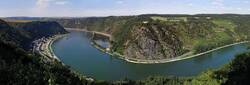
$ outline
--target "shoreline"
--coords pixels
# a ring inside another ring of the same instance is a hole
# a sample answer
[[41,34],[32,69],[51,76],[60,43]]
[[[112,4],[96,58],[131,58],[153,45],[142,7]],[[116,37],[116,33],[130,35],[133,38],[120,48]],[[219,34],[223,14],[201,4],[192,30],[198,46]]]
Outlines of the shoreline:
[[[250,41],[244,41],[235,43],[227,45],[226,45],[219,47],[213,49],[208,51],[192,55],[185,57],[182,55],[178,57],[172,59],[168,59],[156,60],[143,60],[135,61],[128,59],[124,59],[127,61],[132,63],[143,64],[153,64],[166,63],[179,61],[188,59],[197,57],[203,55],[204,55],[211,52],[221,49],[232,46],[245,43],[247,43]],[[192,53],[191,51],[190,53]]]
[[43,38],[36,40],[32,43],[36,44],[33,46],[33,52],[35,52],[47,58],[50,58],[48,59],[47,60],[47,61],[51,61],[51,59],[55,60],[60,61],[60,60],[54,53],[52,49],[52,45],[54,41],[58,40],[58,39],[63,37],[67,35],[68,34],[57,34],[59,35],[55,35],[47,38]]
[[[239,42],[231,44],[230,44],[215,48],[211,50],[209,50],[205,52],[200,53],[191,55],[189,56],[188,54],[186,57],[184,56],[185,54],[182,55],[178,57],[171,59],[154,60],[143,60],[137,59],[136,61],[132,60],[128,59],[130,58],[126,58],[124,59],[128,62],[139,64],[155,64],[166,63],[179,61],[188,59],[196,57],[207,54],[208,53],[221,49],[232,46],[245,43],[247,43],[250,41],[241,41],[243,42]],[[193,52],[189,52],[187,53],[191,53]]]
[[[196,54],[193,54],[192,50],[191,52],[188,52],[182,55],[178,56],[174,58],[167,59],[155,60],[145,60],[132,58],[126,57],[125,56],[120,54],[121,53],[107,51],[105,48],[100,47],[91,41],[91,45],[99,50],[108,54],[112,56],[118,56],[117,58],[124,60],[131,63],[140,64],[155,64],[166,63],[179,61],[188,59],[196,57],[207,54],[208,53],[221,49],[232,46],[245,43],[247,43],[250,41],[243,41],[230,44],[218,47],[204,52]],[[67,28],[66,30],[80,31],[87,32],[91,32],[93,31],[89,31],[84,29],[79,29]],[[93,33],[95,33],[94,31]]]
[[245,43],[249,43],[249,41],[241,41],[243,42],[238,42],[226,45],[212,49],[201,53],[195,54],[192,53],[194,52],[188,52],[184,54],[177,57],[168,59],[154,60],[146,60],[131,58],[125,57],[125,56],[120,54],[120,53],[107,51],[103,48],[97,46],[99,45],[92,44],[93,46],[94,47],[100,50],[101,51],[106,53],[112,56],[118,56],[118,58],[126,61],[131,63],[140,64],[156,64],[167,63],[179,61],[188,59],[196,57],[207,54],[208,53],[221,49],[232,46]]
[[[54,62],[56,61],[61,62],[61,61],[54,53],[53,48],[52,50],[52,45],[55,41],[68,35],[69,34],[58,34],[47,38],[43,38],[36,40],[37,42],[36,44],[38,45],[33,46],[33,52],[37,52],[38,53],[45,58],[47,59],[43,59],[44,61],[49,62]],[[89,81],[93,81],[95,80],[91,77],[85,76],[71,69],[72,72],[77,75],[81,76],[87,80]],[[61,64],[65,66],[65,64],[63,63]]]

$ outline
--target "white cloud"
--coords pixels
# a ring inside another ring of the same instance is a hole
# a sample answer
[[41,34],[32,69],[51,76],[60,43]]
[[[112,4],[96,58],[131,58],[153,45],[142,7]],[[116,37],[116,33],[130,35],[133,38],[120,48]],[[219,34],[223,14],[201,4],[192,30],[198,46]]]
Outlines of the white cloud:
[[31,12],[32,10],[32,14],[36,15],[40,15],[44,14],[46,10],[49,6],[50,4],[53,0],[37,0],[35,4],[35,6],[36,7],[32,8]]
[[36,5],[37,8],[46,8],[51,4],[53,3],[59,5],[63,5],[68,3],[68,1],[66,0],[37,0]]
[[120,0],[115,2],[118,4],[123,4],[125,2],[121,0]]
[[54,1],[52,0],[37,0],[36,5],[36,7],[40,9],[47,8],[49,6],[49,2]]
[[193,6],[193,3],[189,3],[188,6]]
[[50,14],[50,9],[47,9],[51,6],[54,5],[64,5],[68,3],[68,1],[66,0],[36,0],[35,7],[31,9],[32,14],[37,16],[41,16],[46,14]]
[[244,10],[241,8],[237,8],[237,10]]
[[223,6],[224,4],[223,5],[224,0],[210,0],[212,1],[211,4],[217,6]]
[[60,5],[64,5],[68,3],[67,1],[56,1],[55,4]]

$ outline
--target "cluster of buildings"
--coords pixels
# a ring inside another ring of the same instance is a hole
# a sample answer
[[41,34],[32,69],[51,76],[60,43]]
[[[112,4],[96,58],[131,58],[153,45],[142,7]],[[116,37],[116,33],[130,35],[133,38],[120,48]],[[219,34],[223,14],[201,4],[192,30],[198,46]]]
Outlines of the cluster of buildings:
[[41,55],[51,59],[55,59],[60,60],[54,55],[53,51],[52,53],[50,47],[55,37],[56,36],[51,36],[53,37],[46,38],[44,37],[37,40],[33,41],[33,53],[39,53]]

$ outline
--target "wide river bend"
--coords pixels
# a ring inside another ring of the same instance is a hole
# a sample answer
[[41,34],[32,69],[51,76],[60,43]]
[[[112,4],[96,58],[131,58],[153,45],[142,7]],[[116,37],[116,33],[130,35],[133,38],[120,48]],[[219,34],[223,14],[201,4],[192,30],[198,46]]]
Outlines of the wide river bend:
[[141,79],[145,78],[149,76],[165,76],[169,75],[180,76],[193,76],[197,75],[206,70],[210,68],[216,69],[231,61],[237,53],[239,53],[247,51],[247,47],[246,44],[240,44],[221,49],[201,56],[184,60],[173,62],[161,64],[137,64],[129,63],[125,61],[109,55],[100,51],[92,46],[90,41],[90,37],[88,33],[77,31],[71,31],[68,35],[55,41],[52,45],[52,48],[54,52],[64,64],[71,66],[71,68],[87,76],[89,76],[99,80],[118,80],[126,78],[133,79]]

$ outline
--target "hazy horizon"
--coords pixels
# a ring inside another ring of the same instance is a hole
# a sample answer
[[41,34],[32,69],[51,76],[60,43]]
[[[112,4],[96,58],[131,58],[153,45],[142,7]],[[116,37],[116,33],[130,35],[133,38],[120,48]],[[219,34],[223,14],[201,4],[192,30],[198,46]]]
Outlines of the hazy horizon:
[[[105,17],[118,16],[118,17],[121,16],[133,16],[148,15],[200,15],[204,14],[211,15],[218,15],[213,13],[214,14],[210,13],[202,13],[200,14],[143,14],[129,15],[114,15],[100,16],[0,16],[0,18],[5,18],[9,17],[7,18],[16,17],[23,17],[38,18],[44,18],[42,17],[47,18],[47,17],[50,18],[83,18],[87,17],[85,18],[92,17]],[[218,13],[219,16],[220,14],[224,14],[227,15],[228,14],[228,15],[232,14],[239,15],[250,15],[250,13],[248,14],[243,14],[231,13]]]
[[94,17],[117,16],[129,16],[145,14],[187,14],[191,15],[198,14],[250,14],[250,0],[156,0],[100,0],[5,0],[0,2],[0,17],[24,17],[22,16],[29,17]]

